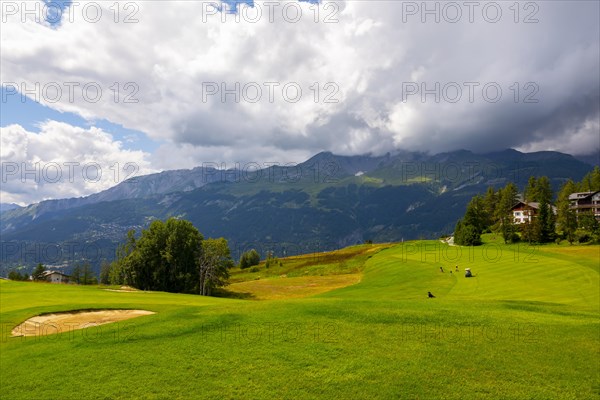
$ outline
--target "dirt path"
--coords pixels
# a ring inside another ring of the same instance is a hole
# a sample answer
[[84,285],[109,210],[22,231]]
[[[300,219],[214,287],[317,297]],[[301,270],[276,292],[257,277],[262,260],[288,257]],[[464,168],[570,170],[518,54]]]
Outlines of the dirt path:
[[46,314],[30,318],[13,329],[10,334],[14,337],[21,336],[41,336],[66,332],[125,320],[155,313],[151,311],[141,310],[98,310],[96,311],[81,311],[65,312]]

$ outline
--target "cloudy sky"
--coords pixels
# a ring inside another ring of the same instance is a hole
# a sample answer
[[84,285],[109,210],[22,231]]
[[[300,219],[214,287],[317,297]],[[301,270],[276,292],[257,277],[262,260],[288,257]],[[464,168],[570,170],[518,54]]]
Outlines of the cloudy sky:
[[50,198],[80,196],[106,189],[127,177],[167,169],[190,168],[210,161],[232,166],[237,162],[280,163],[299,162],[325,149],[338,154],[379,154],[398,149],[438,152],[465,149],[482,152],[513,148],[524,151],[554,150],[583,155],[600,149],[600,13],[598,1],[472,2],[332,1],[310,2],[288,1],[256,2],[249,0],[241,3],[189,1],[109,1],[63,3],[3,1],[0,27],[2,100],[1,129],[2,182],[1,201],[25,204]]

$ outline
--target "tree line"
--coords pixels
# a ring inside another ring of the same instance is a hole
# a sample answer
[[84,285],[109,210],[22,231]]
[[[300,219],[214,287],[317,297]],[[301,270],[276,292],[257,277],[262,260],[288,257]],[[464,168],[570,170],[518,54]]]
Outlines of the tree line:
[[[125,241],[118,247],[115,260],[110,263],[105,260],[101,264],[99,280],[95,276],[89,262],[84,262],[75,266],[72,271],[69,279],[71,283],[84,284],[103,284],[128,285],[143,290],[149,290],[184,293],[193,293],[209,296],[217,289],[228,285],[229,269],[235,266],[227,240],[223,238],[205,238],[189,221],[173,218],[166,221],[155,220],[136,238],[136,230],[130,230],[127,234]],[[250,249],[241,255],[239,265],[242,270],[260,264],[260,255],[256,250]],[[9,272],[9,280],[29,280],[30,276],[20,268]],[[32,280],[45,280],[45,267],[40,263],[31,275]],[[277,260],[271,257],[267,260],[273,263]]]
[[[45,273],[48,269],[42,263],[38,263],[30,275],[25,269],[25,267],[18,267],[8,272],[8,279],[18,281],[26,281],[30,280],[37,281],[46,281],[47,279]],[[84,262],[81,264],[77,264],[73,269],[69,278],[70,282],[83,285],[90,285],[97,284],[98,280],[94,274],[93,270],[89,262]]]
[[[497,190],[493,187],[489,187],[484,195],[475,195],[468,204],[464,215],[455,225],[454,240],[457,245],[481,245],[481,233],[494,232],[501,234],[505,243],[512,243],[522,240],[531,243],[545,243],[566,240],[570,243],[600,242],[600,227],[598,221],[591,212],[576,213],[570,206],[569,195],[578,192],[592,192],[600,190],[600,168],[596,167],[579,182],[569,180],[564,183],[555,198],[548,176],[530,177],[521,196],[515,183],[510,182]],[[512,209],[522,197],[524,203],[537,203],[537,213],[534,217],[525,219],[523,223],[515,224]]]
[[71,272],[69,280],[70,282],[83,285],[93,285],[98,284],[98,280],[89,262],[85,261],[85,262],[76,265]]

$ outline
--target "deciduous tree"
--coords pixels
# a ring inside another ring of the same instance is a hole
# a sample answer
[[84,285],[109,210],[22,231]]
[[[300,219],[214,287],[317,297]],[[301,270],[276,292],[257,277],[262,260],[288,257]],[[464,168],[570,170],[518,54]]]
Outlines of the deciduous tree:
[[207,239],[202,242],[202,253],[199,264],[199,276],[198,293],[202,295],[210,296],[215,288],[225,286],[229,277],[228,269],[233,266],[233,262],[227,240],[222,237],[217,239]]
[[119,249],[119,257],[115,263],[111,272],[111,282],[120,280],[142,290],[158,290],[163,291],[193,293],[198,286],[199,276],[199,264],[202,253],[202,244],[203,236],[189,221],[171,218],[164,222],[159,220],[152,222],[148,228],[143,230],[139,239],[135,239],[134,232],[128,233],[127,243]]

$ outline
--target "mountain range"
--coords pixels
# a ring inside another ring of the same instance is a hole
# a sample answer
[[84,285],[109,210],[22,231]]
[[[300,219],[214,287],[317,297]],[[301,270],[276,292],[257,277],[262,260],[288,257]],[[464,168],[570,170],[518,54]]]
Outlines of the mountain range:
[[451,233],[472,195],[484,192],[488,186],[500,187],[513,180],[522,190],[530,176],[549,176],[555,191],[568,179],[580,180],[593,166],[567,154],[556,152],[523,153],[513,150],[482,154],[463,150],[432,155],[414,152],[399,152],[378,156],[342,156],[323,151],[301,164],[259,168],[256,163],[225,170],[206,165],[189,170],[175,170],[131,178],[107,190],[84,197],[44,201],[24,207],[6,205],[0,206],[1,263],[4,270],[18,264],[32,265],[38,262],[68,268],[86,259],[97,269],[102,259],[112,260],[117,247],[130,229],[141,230],[153,220],[174,217],[189,219],[206,237],[226,237],[236,258],[244,250],[255,247],[263,255],[269,250],[280,256],[329,250],[370,240],[377,242],[439,237]]

